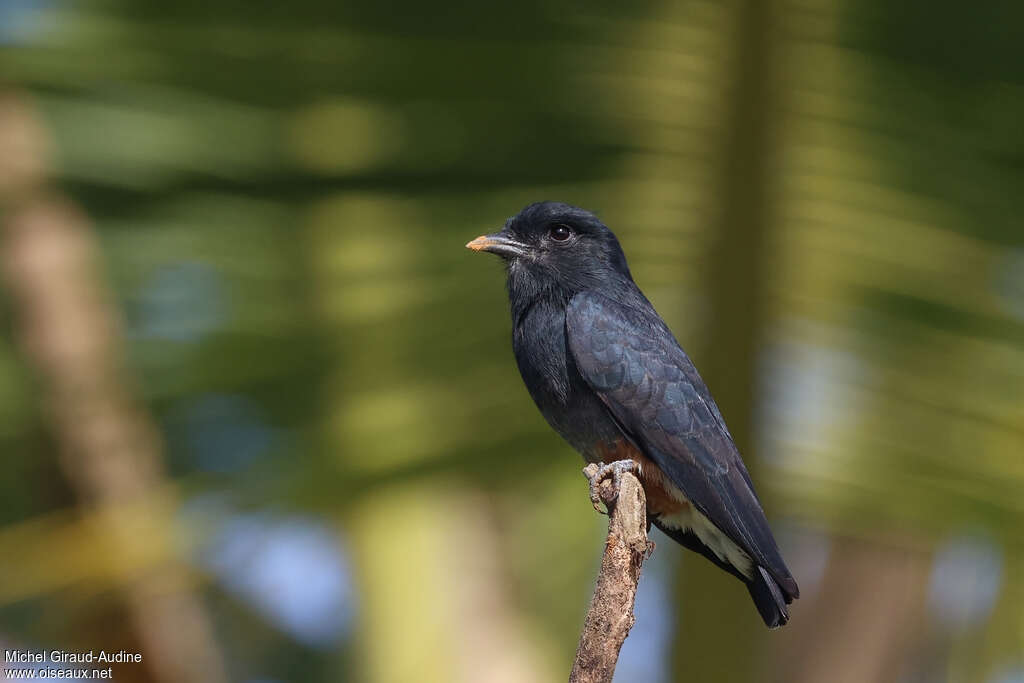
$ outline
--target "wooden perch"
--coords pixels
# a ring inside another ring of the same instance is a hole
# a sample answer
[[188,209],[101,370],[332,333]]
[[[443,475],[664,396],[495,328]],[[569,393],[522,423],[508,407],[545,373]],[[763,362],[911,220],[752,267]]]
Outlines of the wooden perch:
[[[594,594],[586,616],[573,667],[569,679],[570,683],[611,683],[620,650],[635,621],[633,609],[642,565],[654,545],[647,540],[646,503],[644,491],[639,481],[633,474],[626,472],[621,475],[620,487],[617,492],[611,479],[604,479],[599,488],[601,498],[609,510],[609,519],[607,539]],[[583,471],[588,479],[594,476],[599,466],[590,464]]]

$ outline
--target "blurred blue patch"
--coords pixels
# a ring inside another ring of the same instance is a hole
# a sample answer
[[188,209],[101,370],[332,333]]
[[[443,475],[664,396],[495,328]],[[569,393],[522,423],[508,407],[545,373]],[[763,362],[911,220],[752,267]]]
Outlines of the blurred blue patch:
[[44,0],[0,0],[0,44],[11,44],[28,42],[35,38],[42,30],[44,23],[42,19],[42,13],[50,7],[51,3]]
[[1024,249],[1007,250],[1004,260],[997,265],[993,287],[1004,309],[1017,318],[1024,319]]
[[613,680],[622,683],[641,681],[648,683],[667,683],[669,679],[669,651],[674,630],[676,605],[669,582],[672,575],[673,563],[669,554],[662,552],[653,554],[645,564],[637,592],[635,611],[636,622],[622,648]]
[[1000,546],[987,536],[977,535],[961,535],[951,539],[936,553],[929,588],[929,605],[937,619],[947,627],[960,629],[976,624],[987,617],[992,610],[1001,588],[1003,558]]
[[265,424],[256,405],[244,396],[230,395],[207,395],[188,403],[185,407],[173,413],[167,422],[167,438],[172,452],[188,454],[192,465],[206,471],[227,473],[243,469],[269,453],[280,439],[279,432]]
[[220,276],[214,268],[200,262],[185,262],[158,269],[141,288],[137,304],[138,308],[133,331],[135,335],[146,338],[182,342],[196,342],[223,325],[228,312],[228,307]]
[[1014,666],[999,670],[988,679],[988,683],[1024,683],[1024,666]]
[[777,541],[788,566],[799,585],[802,597],[806,598],[815,594],[820,586],[828,566],[832,545],[831,537],[823,531],[785,521],[781,521],[773,524]]
[[851,418],[859,409],[847,387],[852,384],[849,378],[857,378],[862,383],[871,373],[856,355],[839,350],[797,342],[784,342],[765,348],[758,385],[762,394],[757,402],[756,433],[759,438],[755,455],[769,464],[799,468],[804,458],[827,447],[834,424]]
[[220,579],[228,590],[265,615],[269,621],[302,643],[315,647],[331,647],[349,630],[354,610],[354,596],[348,564],[339,542],[338,534],[317,520],[298,517],[279,518],[266,514],[241,514],[233,517],[221,526],[210,545],[202,554],[201,562]]

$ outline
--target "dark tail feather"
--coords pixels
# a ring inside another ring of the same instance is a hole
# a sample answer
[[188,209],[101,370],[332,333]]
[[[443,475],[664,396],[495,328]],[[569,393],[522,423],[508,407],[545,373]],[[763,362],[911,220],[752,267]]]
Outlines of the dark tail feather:
[[786,607],[787,602],[782,591],[777,583],[764,568],[756,566],[753,580],[747,582],[747,587],[757,609],[768,628],[776,628],[786,624],[790,618]]

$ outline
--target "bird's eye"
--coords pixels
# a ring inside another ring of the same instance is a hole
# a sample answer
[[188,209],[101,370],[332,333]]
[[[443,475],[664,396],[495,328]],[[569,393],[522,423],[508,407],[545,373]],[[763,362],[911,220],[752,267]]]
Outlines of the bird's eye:
[[563,242],[569,239],[572,235],[572,230],[567,225],[561,224],[554,224],[549,230],[549,235],[552,240],[559,242]]

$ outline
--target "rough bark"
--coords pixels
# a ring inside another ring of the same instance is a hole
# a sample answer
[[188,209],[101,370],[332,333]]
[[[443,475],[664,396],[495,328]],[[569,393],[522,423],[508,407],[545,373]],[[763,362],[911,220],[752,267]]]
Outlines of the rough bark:
[[[601,484],[600,494],[609,511],[609,521],[607,539],[594,594],[586,616],[572,671],[569,679],[570,683],[611,683],[620,650],[635,620],[633,609],[642,565],[653,546],[647,539],[646,504],[644,491],[638,479],[628,472],[621,476],[620,487],[617,492],[611,480],[606,480]],[[588,465],[583,472],[590,478],[596,471],[597,465]]]

